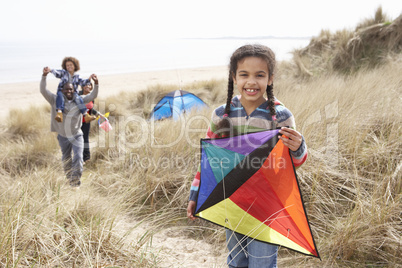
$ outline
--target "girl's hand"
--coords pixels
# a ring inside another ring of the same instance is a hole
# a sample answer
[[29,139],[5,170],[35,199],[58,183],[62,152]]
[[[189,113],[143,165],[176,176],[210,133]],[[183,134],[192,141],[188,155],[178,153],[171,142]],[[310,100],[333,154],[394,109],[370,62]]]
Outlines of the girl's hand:
[[302,135],[297,131],[293,129],[285,127],[282,127],[280,131],[279,129],[279,133],[286,136],[279,136],[279,140],[280,139],[283,141],[284,145],[288,147],[290,150],[295,151],[299,148],[302,142]]
[[194,218],[194,213],[196,206],[196,202],[194,201],[189,201],[187,209],[187,217],[191,220],[195,220],[196,218],[195,216]]
[[95,84],[98,84],[98,79],[96,74],[92,74],[90,78],[94,81]]

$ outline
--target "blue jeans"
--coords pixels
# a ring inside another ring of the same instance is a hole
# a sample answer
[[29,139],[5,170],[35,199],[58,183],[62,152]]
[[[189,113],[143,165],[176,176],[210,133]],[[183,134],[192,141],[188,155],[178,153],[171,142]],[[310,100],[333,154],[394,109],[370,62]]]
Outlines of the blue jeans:
[[[75,99],[74,97],[75,102],[79,109],[82,114],[84,114],[87,112],[87,108],[84,103],[82,97],[80,96],[76,93],[74,93]],[[61,90],[60,89],[57,93],[56,102],[56,110],[59,110],[64,111],[64,96]]]
[[226,229],[226,241],[229,252],[227,263],[229,267],[237,267],[260,268],[266,267],[269,268],[277,268],[277,255],[278,247],[273,245],[258,241],[246,236],[237,233],[232,231],[233,230]]
[[[82,133],[71,138],[64,137],[60,135],[57,136],[58,141],[62,152],[62,157],[63,167],[67,178],[71,183],[80,181],[82,175],[83,169],[83,149],[84,143]],[[73,157],[72,155],[73,152]]]

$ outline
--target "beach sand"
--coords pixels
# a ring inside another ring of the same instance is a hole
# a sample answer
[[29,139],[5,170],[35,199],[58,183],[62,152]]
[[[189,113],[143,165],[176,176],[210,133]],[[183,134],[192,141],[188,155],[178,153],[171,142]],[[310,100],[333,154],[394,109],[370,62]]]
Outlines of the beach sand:
[[[150,86],[159,84],[176,85],[183,85],[197,81],[216,79],[223,79],[227,78],[227,66],[215,66],[213,67],[203,67],[183,69],[142,72],[108,75],[98,75],[100,88],[98,98],[106,98],[109,96],[116,95],[122,92],[131,92],[140,91]],[[32,106],[40,106],[47,103],[39,91],[39,86],[42,70],[38,70],[38,81],[34,82],[26,82],[6,84],[0,84],[0,91],[2,94],[0,101],[0,118],[3,119],[9,116],[9,111],[14,108],[21,109],[27,109]],[[55,93],[59,82],[53,75],[49,74],[47,80],[47,88],[51,91]]]

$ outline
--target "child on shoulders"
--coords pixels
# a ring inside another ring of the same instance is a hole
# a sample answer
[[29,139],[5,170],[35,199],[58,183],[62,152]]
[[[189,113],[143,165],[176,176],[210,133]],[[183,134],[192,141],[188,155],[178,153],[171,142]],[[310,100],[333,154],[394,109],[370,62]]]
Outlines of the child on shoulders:
[[78,74],[75,74],[75,72],[79,71],[80,67],[78,59],[71,57],[65,57],[62,62],[62,69],[60,70],[51,69],[51,73],[57,78],[60,78],[60,82],[58,86],[57,92],[56,105],[57,114],[55,118],[56,121],[61,122],[63,121],[64,101],[62,90],[64,84],[68,83],[72,83],[74,90],[74,100],[83,115],[85,121],[88,122],[93,120],[94,118],[87,113],[87,109],[83,101],[82,97],[78,95],[78,85],[84,86],[88,83],[90,83],[90,79],[84,79],[80,78]]

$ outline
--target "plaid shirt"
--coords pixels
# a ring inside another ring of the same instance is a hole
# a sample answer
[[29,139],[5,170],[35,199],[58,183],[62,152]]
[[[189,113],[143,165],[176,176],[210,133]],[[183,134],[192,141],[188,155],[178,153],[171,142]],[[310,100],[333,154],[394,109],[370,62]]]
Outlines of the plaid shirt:
[[84,86],[85,85],[91,81],[88,79],[81,79],[78,74],[74,74],[71,78],[71,76],[68,71],[64,70],[65,69],[58,70],[52,69],[51,72],[56,78],[60,78],[61,80],[58,86],[58,91],[62,90],[65,83],[66,84],[68,82],[72,83],[75,92],[78,93],[78,85]]

